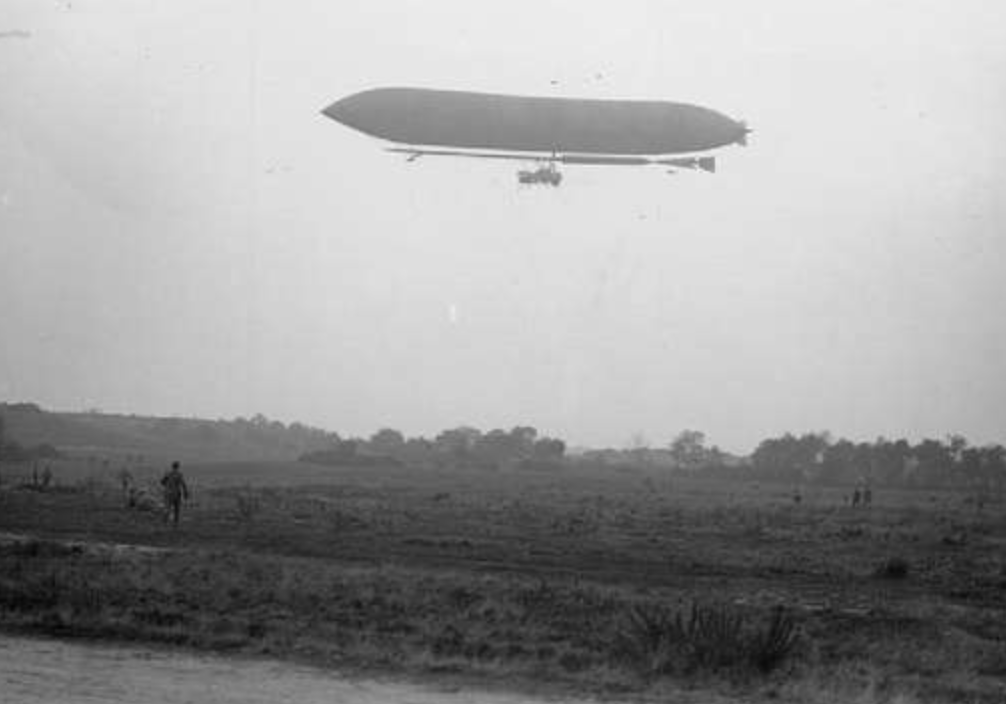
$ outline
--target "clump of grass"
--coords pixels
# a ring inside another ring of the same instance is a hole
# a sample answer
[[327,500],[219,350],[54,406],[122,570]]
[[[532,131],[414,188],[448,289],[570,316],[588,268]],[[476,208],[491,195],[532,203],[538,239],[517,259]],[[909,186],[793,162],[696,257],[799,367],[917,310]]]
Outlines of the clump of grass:
[[31,539],[4,544],[0,544],[0,557],[29,558],[62,558],[79,555],[83,553],[82,547],[75,545],[67,545],[53,541]]
[[907,578],[911,567],[906,559],[898,557],[891,557],[879,564],[874,572],[874,576],[878,578],[887,579],[898,580]]
[[764,673],[770,672],[780,667],[797,646],[798,636],[795,622],[781,607],[777,607],[773,612],[767,627],[754,633],[751,638],[749,646],[750,660],[758,670]]
[[235,495],[236,509],[238,516],[243,522],[250,523],[261,513],[262,507],[262,503],[258,496],[250,491],[239,492]]
[[22,614],[29,614],[61,607],[71,608],[76,614],[93,614],[100,611],[103,601],[102,594],[85,579],[80,578],[73,568],[74,560],[82,559],[83,551],[79,546],[70,546],[43,540],[31,540],[0,546],[0,565],[3,577],[0,581],[0,612],[5,611]]
[[780,667],[794,651],[799,641],[795,621],[780,608],[775,609],[767,625],[750,624],[742,613],[725,605],[706,605],[694,602],[688,611],[671,609],[656,603],[639,604],[630,609],[619,635],[623,652],[641,665],[648,674],[688,674],[698,672],[743,671],[768,673]]

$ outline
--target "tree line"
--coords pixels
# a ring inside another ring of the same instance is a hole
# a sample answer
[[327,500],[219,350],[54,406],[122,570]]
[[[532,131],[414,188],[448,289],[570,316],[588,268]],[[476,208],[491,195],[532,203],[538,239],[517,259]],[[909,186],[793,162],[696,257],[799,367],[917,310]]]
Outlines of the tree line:
[[827,432],[783,435],[762,440],[749,457],[734,456],[708,444],[701,431],[683,430],[665,447],[652,448],[637,438],[628,448],[591,450],[579,456],[579,461],[603,466],[647,468],[692,474],[709,478],[731,480],[742,479],[800,484],[849,485],[919,488],[959,488],[1001,492],[1006,490],[1006,448],[999,444],[971,445],[963,435],[952,434],[941,440],[929,438],[913,443],[904,439],[892,440],[881,437],[872,442],[855,442],[845,439],[835,439]]
[[880,486],[923,487],[931,488],[948,487],[983,489],[1001,491],[1006,483],[1006,448],[997,444],[973,446],[962,435],[952,434],[943,439],[924,439],[914,444],[904,439],[892,440],[881,437],[872,442],[853,442],[846,439],[835,440],[826,432],[797,436],[790,434],[762,441],[751,456],[750,472],[759,478],[791,482],[805,481],[824,484],[872,484]]
[[332,465],[393,465],[492,468],[516,466],[546,468],[568,466],[627,467],[700,474],[709,478],[738,479],[841,485],[867,484],[896,487],[949,487],[1006,491],[1006,448],[999,444],[973,445],[960,434],[914,442],[881,438],[868,443],[833,438],[829,432],[787,434],[762,440],[749,457],[735,456],[708,443],[704,432],[684,429],[663,447],[652,447],[638,434],[624,448],[587,450],[570,456],[564,440],[544,435],[529,425],[485,431],[465,425],[445,430],[432,437],[407,437],[399,430],[384,427],[366,438],[348,437],[297,422],[285,424],[260,414],[232,419],[158,418],[87,413],[53,413],[29,403],[0,403],[0,463],[56,458],[60,447],[76,445],[115,447],[118,442],[133,453],[169,449],[203,457],[261,456],[292,458]]
[[439,466],[497,468],[513,466],[549,468],[559,465],[564,458],[567,445],[560,439],[539,435],[538,430],[530,426],[517,426],[509,430],[495,429],[485,432],[470,426],[462,426],[442,431],[432,439],[420,436],[407,439],[400,431],[390,428],[379,429],[368,438],[336,439],[331,448],[301,454],[300,461],[334,465],[354,465],[358,466],[395,464],[415,466]]

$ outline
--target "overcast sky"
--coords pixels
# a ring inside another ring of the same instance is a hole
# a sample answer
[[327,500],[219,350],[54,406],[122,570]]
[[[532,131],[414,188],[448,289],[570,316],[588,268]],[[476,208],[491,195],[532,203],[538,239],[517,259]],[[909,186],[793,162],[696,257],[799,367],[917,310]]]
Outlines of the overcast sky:
[[[384,425],[423,435],[464,423],[488,429],[528,423],[580,445],[621,445],[636,432],[661,445],[683,428],[699,428],[724,448],[745,453],[767,435],[825,429],[857,439],[963,433],[975,442],[1006,442],[1006,7],[999,0],[642,2],[453,1],[277,2],[190,0],[3,0],[0,42],[0,399],[36,401],[47,407],[217,417],[255,414],[365,435]],[[568,167],[561,189],[518,187],[514,163],[425,158],[413,164],[381,150],[382,144],[323,117],[318,111],[345,94],[380,86],[418,86],[577,97],[661,99],[697,103],[749,122],[751,146],[721,149],[718,174]]]

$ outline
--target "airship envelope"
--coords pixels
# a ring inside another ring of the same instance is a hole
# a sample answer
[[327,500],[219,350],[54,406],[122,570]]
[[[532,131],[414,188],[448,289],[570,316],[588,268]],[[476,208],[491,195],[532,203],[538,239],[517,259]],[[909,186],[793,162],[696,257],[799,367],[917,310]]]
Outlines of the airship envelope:
[[398,144],[463,149],[482,149],[509,152],[608,155],[660,155],[699,152],[731,144],[743,144],[748,131],[745,125],[713,110],[691,104],[657,101],[581,99],[519,96],[413,88],[379,88],[350,95],[323,109],[325,116],[364,133]]

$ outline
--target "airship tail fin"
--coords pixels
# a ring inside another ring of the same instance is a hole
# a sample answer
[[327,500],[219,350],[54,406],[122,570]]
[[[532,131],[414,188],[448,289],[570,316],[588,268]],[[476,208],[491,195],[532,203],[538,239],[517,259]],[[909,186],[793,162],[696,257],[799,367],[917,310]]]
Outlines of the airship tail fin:
[[738,123],[741,128],[741,132],[735,141],[735,143],[741,146],[747,146],[748,144],[747,135],[752,131],[745,122],[741,121],[742,122]]
[[716,170],[716,164],[715,157],[684,157],[680,158],[675,158],[658,160],[653,163],[684,169],[700,169],[713,174]]

